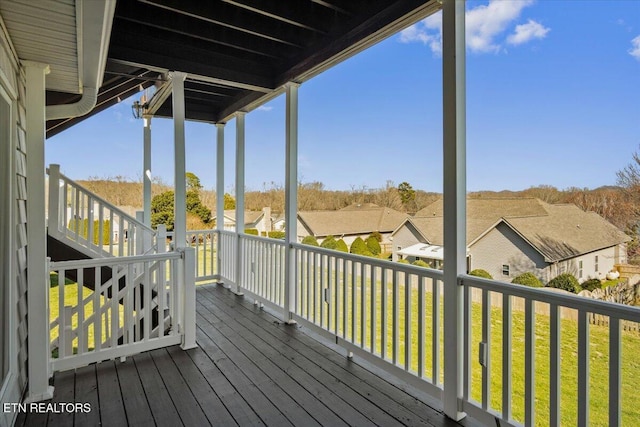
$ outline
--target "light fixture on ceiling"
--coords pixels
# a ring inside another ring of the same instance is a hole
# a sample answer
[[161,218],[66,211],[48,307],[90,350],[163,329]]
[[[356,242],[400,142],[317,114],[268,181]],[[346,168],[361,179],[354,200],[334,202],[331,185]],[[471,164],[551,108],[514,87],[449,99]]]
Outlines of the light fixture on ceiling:
[[134,118],[138,119],[143,118],[145,112],[148,107],[148,103],[146,101],[145,97],[141,97],[141,99],[139,100],[134,101],[132,105],[132,113]]

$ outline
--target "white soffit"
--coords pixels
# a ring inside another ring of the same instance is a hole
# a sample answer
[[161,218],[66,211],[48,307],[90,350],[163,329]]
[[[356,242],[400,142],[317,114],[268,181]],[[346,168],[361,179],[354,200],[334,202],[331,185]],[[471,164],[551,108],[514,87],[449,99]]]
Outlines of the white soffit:
[[51,73],[46,77],[46,89],[63,92],[80,93],[82,88],[78,64],[78,44],[75,0],[0,0],[0,12],[10,37],[20,59],[34,61],[49,64]]

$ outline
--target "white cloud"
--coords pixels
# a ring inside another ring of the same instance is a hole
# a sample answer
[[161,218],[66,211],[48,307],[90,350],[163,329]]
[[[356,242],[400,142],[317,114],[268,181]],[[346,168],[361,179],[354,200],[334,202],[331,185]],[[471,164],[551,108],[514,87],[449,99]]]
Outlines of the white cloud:
[[518,45],[529,42],[534,39],[541,39],[545,37],[550,30],[539,23],[530,19],[526,24],[517,25],[513,34],[509,35],[507,39],[507,43],[514,45]]
[[632,48],[628,51],[630,55],[640,61],[640,35],[631,40]]
[[438,12],[407,28],[400,33],[400,41],[404,43],[420,42],[430,47],[433,52],[439,54],[441,53],[442,24],[441,13]]
[[[468,50],[477,53],[496,53],[501,51],[503,42],[501,38],[507,30],[520,16],[523,9],[533,4],[535,0],[490,0],[487,4],[481,5],[466,11],[466,39]],[[441,13],[439,12],[427,18],[402,31],[400,35],[400,41],[405,43],[420,42],[430,47],[435,54],[441,54]],[[514,34],[508,37],[515,41],[510,44],[520,44],[535,38],[543,38],[549,30],[531,19],[527,24],[517,26]]]
[[257,108],[257,111],[265,111],[267,112],[272,110],[273,108],[274,107],[262,105]]

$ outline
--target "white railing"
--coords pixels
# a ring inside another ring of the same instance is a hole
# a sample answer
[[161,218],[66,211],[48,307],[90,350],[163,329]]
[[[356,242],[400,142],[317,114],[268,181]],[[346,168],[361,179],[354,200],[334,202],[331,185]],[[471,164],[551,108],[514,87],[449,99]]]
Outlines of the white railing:
[[[637,332],[640,315],[638,308],[586,298],[463,275],[459,280],[465,291],[464,318],[465,344],[464,411],[487,423],[493,423],[495,417],[511,424],[520,423],[527,425],[637,425],[640,419],[635,388],[637,372],[637,352],[640,347],[640,336]],[[596,321],[607,326],[590,325]],[[598,394],[589,393],[593,387]]]
[[[456,286],[464,286],[464,383],[459,408],[485,424],[522,425],[635,425],[640,421],[640,408],[636,401],[634,380],[639,367],[636,356],[640,349],[640,309],[556,292],[461,275]],[[220,281],[235,286],[235,273],[239,271],[239,290],[283,316],[285,260],[289,250],[294,252],[292,319],[439,399],[444,389],[443,326],[446,321],[443,309],[443,276],[441,271],[354,255],[301,244],[292,244],[288,250],[282,241],[222,231],[219,241]]]
[[[210,281],[218,278],[218,267],[217,256],[218,246],[217,242],[218,238],[218,232],[214,229],[208,229],[204,230],[187,230],[186,235],[186,242],[187,246],[192,247],[195,251],[195,281]],[[175,235],[173,231],[166,233],[166,237],[171,239],[171,244],[167,245],[169,249],[173,243],[173,239]]]
[[228,231],[218,231],[218,278],[227,285],[232,286],[236,286],[236,275],[238,238],[236,233]]
[[422,389],[439,398],[441,394],[442,382],[441,334],[442,326],[442,271],[434,270],[300,244],[293,244],[296,278],[294,320],[307,325],[313,325],[348,350],[366,358],[407,381],[421,385]]
[[124,212],[102,198],[92,193],[60,173],[59,165],[51,164],[48,170],[49,176],[48,231],[51,236],[92,257],[132,256],[154,252],[157,245],[157,236],[155,231],[140,221]]
[[57,275],[51,288],[50,325],[50,344],[53,371],[71,369],[99,361],[132,355],[144,351],[185,342],[185,335],[195,335],[195,322],[191,325],[192,312],[195,308],[195,293],[193,277],[193,250],[187,249],[178,252],[125,257],[56,262],[49,262],[49,271]]
[[239,237],[240,251],[239,255],[241,261],[240,278],[238,282],[242,288],[242,292],[247,293],[264,304],[269,304],[275,308],[284,306],[285,261],[286,247],[285,242],[280,240],[243,234]]

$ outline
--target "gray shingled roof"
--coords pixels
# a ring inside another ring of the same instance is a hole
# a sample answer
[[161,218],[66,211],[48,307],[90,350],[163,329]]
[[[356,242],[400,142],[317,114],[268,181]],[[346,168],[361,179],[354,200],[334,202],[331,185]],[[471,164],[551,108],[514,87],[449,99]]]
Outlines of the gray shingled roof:
[[[467,241],[470,245],[484,233],[503,222],[515,230],[550,262],[557,261],[629,241],[630,237],[596,213],[584,211],[572,204],[564,204],[552,205],[535,198],[484,198],[484,199],[467,199]],[[443,245],[443,215],[442,198],[421,210],[409,220],[431,244]]]
[[[482,219],[497,221],[500,217],[525,216],[535,216],[546,215],[547,213],[541,200],[534,198],[473,198],[467,200],[467,218]],[[439,199],[414,214],[417,217],[443,217],[443,200]]]
[[388,208],[367,206],[362,208],[352,208],[333,211],[304,211],[298,213],[298,217],[314,236],[321,237],[332,235],[337,236],[359,234],[365,234],[377,231],[382,233],[394,231],[407,217],[407,214]]
[[[408,219],[415,227],[427,240],[430,244],[437,245],[443,245],[443,217],[414,217]],[[494,220],[467,218],[467,242],[470,242],[474,240],[497,221]]]
[[604,248],[614,246],[630,240],[629,236],[594,212],[586,212],[572,204],[549,205],[545,203],[545,209],[549,212],[547,216],[505,218],[504,221],[523,237],[550,262],[558,261]]

